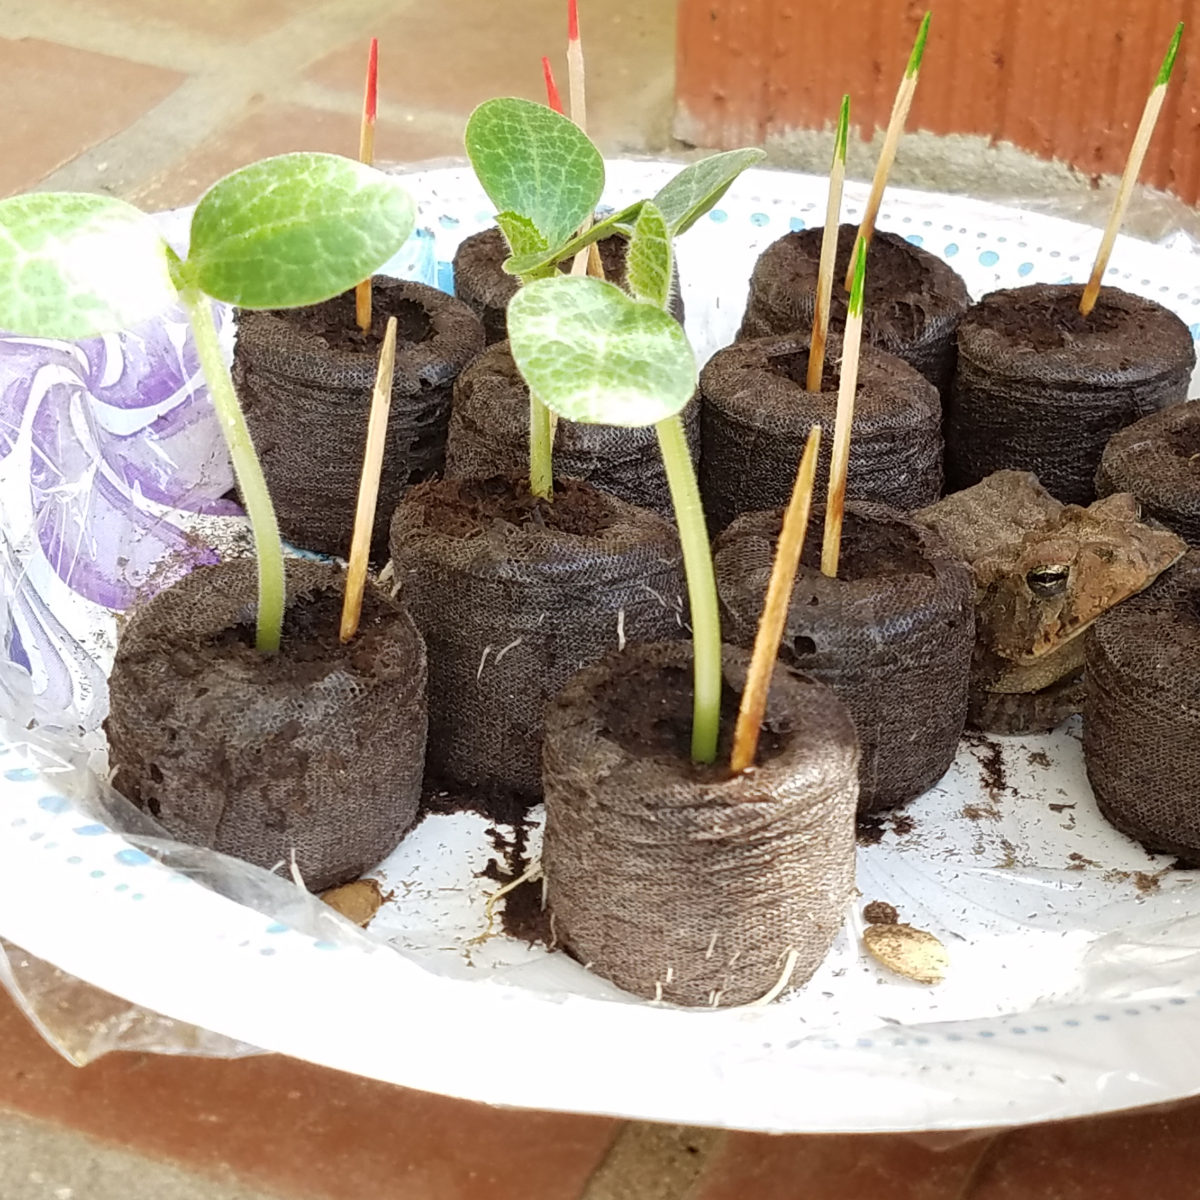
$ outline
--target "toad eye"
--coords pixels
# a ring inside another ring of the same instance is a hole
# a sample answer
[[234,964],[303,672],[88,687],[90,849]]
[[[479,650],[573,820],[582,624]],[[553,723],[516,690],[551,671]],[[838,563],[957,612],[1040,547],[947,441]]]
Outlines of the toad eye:
[[1027,586],[1034,596],[1045,599],[1051,599],[1062,595],[1066,590],[1070,573],[1070,565],[1050,565],[1031,570],[1025,577]]

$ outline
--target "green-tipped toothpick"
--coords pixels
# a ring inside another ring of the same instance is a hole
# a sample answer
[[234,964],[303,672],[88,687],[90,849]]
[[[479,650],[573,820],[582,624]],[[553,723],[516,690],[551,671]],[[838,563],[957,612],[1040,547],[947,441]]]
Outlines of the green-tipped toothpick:
[[822,547],[821,570],[827,576],[836,578],[839,562],[851,431],[856,393],[863,322],[863,296],[865,283],[866,249],[864,239],[860,236],[856,242],[854,260],[856,264],[843,339],[843,350]]
[[[872,184],[872,188],[859,230],[856,246],[862,245],[863,254],[870,245],[883,195],[915,93],[931,20],[932,12],[926,12],[917,33],[904,75],[896,95]],[[856,260],[853,255],[844,283],[846,289],[851,290],[854,277]]]
[[844,94],[839,117],[830,171],[826,216],[822,241],[806,385],[808,392],[819,392],[821,388],[828,333],[835,261],[838,237],[842,195],[845,176],[848,133],[850,97]]
[[1165,57],[1145,106],[1122,177],[1110,216],[1101,241],[1091,274],[1080,301],[1079,311],[1085,317],[1090,314],[1098,298],[1102,278],[1107,268],[1119,229],[1123,221],[1134,186],[1139,176],[1162,107],[1185,25],[1180,21],[1175,30]]

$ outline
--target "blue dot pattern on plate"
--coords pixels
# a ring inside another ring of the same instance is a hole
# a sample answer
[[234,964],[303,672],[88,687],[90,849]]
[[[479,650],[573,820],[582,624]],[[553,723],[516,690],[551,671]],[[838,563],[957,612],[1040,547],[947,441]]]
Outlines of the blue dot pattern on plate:
[[805,220],[799,217],[792,216],[789,221],[789,229],[793,232],[799,232],[804,230],[807,226]]
[[70,806],[69,802],[66,797],[58,795],[47,795],[38,799],[38,807],[47,812],[54,814],[60,814],[66,811]]
[[924,238],[921,234],[907,234],[905,240],[917,248],[923,246]]
[[751,224],[758,227],[764,226],[768,224],[770,219],[768,214],[760,212],[754,212],[750,217]]
[[1034,270],[1034,264],[1030,262],[1024,262],[1019,265],[1017,271],[1018,275],[1022,277],[1028,276]]
[[107,828],[103,825],[99,824],[88,824],[88,825],[77,827],[72,831],[77,835],[85,837],[91,837],[103,835],[108,832]]
[[37,778],[36,773],[32,768],[26,767],[10,768],[4,772],[5,779],[12,782],[31,782]]
[[129,848],[118,851],[114,856],[116,861],[126,866],[139,866],[148,864],[151,860],[149,856],[140,850]]
[[995,266],[999,260],[999,254],[992,250],[985,250],[979,256],[978,260],[981,265],[987,267]]
[[946,245],[944,249],[944,253],[946,257],[953,257],[958,254],[959,250],[957,243],[951,242]]
[[722,209],[715,208],[710,211],[709,216],[711,220],[717,223],[724,223],[728,218],[728,214]]

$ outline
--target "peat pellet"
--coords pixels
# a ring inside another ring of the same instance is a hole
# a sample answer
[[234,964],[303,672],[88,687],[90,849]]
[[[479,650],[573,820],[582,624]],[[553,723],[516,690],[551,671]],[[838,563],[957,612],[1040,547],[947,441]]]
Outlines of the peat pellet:
[[[783,506],[790,496],[810,428],[819,423],[825,432],[818,464],[816,495],[827,491],[840,373],[841,340],[830,337],[821,393],[809,393],[805,387],[809,355],[807,335],[792,334],[739,342],[716,353],[701,373],[701,487],[710,527],[717,532],[743,513]],[[846,495],[905,510],[925,505],[940,497],[942,484],[941,404],[935,388],[907,363],[874,347],[862,346],[851,438]]]
[[[510,254],[508,244],[499,228],[493,227],[463,239],[456,251],[453,261],[455,295],[467,305],[482,322],[488,345],[507,339],[506,312],[508,303],[519,288],[518,278],[503,271],[503,264]],[[602,265],[607,279],[622,286],[626,283],[625,264],[628,242],[619,235],[611,235],[598,243]],[[681,295],[677,285],[672,296],[670,311],[682,324],[685,314]],[[567,261],[560,269],[569,270],[571,264]]]
[[[448,437],[445,474],[449,478],[481,478],[496,473],[519,475],[529,471],[529,390],[513,362],[507,341],[491,346],[464,371],[455,384]],[[620,427],[557,421],[553,452],[554,472],[583,481],[628,502],[671,516],[674,509],[654,427]],[[698,461],[700,445],[700,403],[695,398],[682,413],[693,462]]]
[[539,796],[544,704],[573,673],[623,644],[684,637],[684,580],[677,534],[663,518],[582,483],[559,477],[552,505],[531,496],[526,483],[510,477],[442,480],[412,488],[396,511],[391,530],[391,549],[399,595],[429,644],[429,771],[434,781]]
[[716,765],[698,768],[688,758],[693,688],[691,643],[633,646],[572,678],[547,709],[545,765],[546,834],[541,859],[554,938],[593,972],[637,995],[680,1005],[713,1007],[748,1003],[805,983],[820,964],[843,922],[854,879],[857,742],[849,714],[826,687],[775,666],[754,770],[733,777],[728,770],[730,737],[750,656],[727,646],[723,656],[722,737]]
[[[865,283],[863,336],[866,341],[907,361],[945,395],[954,375],[954,332],[970,303],[965,282],[947,263],[894,233],[876,231],[868,251]],[[818,227],[784,235],[760,254],[752,275],[747,306],[738,336],[740,340],[779,334],[801,333],[807,339],[812,327],[823,228]],[[858,229],[855,225],[840,225],[830,315],[831,330],[843,331],[849,295],[842,285]]]
[[[829,686],[849,710],[858,732],[862,753],[859,769],[859,810],[864,813],[894,807],[917,797],[938,781],[953,761],[967,714],[969,674],[974,636],[974,585],[969,569],[937,535],[886,506],[851,502],[845,508],[838,578],[825,577],[819,569],[824,509],[816,509],[790,601],[780,655],[784,663]],[[779,509],[741,516],[716,541],[714,551],[724,635],[731,642],[749,649],[754,644],[784,513]]]
[[392,399],[372,547],[375,555],[385,552],[389,517],[406,488],[442,470],[454,379],[484,347],[483,327],[464,304],[425,284],[376,277],[373,283],[373,324],[366,336],[357,328],[352,291],[317,306],[285,311],[239,311],[232,376],[270,488],[282,534],[299,547],[327,554],[346,555],[350,545],[374,381],[388,316],[396,316],[398,327]]
[[1083,286],[1039,284],[993,292],[973,307],[959,326],[957,373],[945,416],[947,490],[959,491],[1002,469],[1029,470],[1061,502],[1086,505],[1096,498],[1094,480],[1107,441],[1119,430],[1164,407],[1185,400],[1195,358],[1192,339],[1184,322],[1156,302],[1110,287],[1103,288],[1095,308],[1086,319],[1078,311]]
[[426,734],[424,642],[408,615],[381,590],[368,586],[359,633],[345,646],[338,637],[345,574],[329,563],[288,560],[287,606],[281,651],[268,657],[253,648],[258,568],[252,559],[236,559],[196,570],[137,609],[121,634],[110,680],[109,757],[117,789],[160,822],[172,837],[268,868],[293,857],[309,889],[317,891],[355,879],[391,853],[413,822],[419,801]]
[[1096,493],[1102,497],[1118,492],[1132,493],[1141,504],[1144,517],[1156,519],[1179,535],[1193,547],[1200,547],[1200,403],[1191,402],[1171,406],[1143,418],[1114,435],[1106,445],[1096,477]]
[[1200,551],[1192,550],[1149,588],[1103,615],[1087,633],[1083,743],[1087,773],[1102,814],[1117,828],[1142,842],[1148,849],[1178,855],[1194,863],[1200,860]]

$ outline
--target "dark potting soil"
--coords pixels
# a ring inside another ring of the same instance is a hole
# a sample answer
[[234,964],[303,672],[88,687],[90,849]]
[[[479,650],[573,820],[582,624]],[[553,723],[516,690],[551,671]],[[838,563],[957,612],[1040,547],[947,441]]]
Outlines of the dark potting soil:
[[[597,698],[597,709],[603,721],[603,731],[626,752],[640,758],[671,759],[688,764],[691,777],[698,779],[726,778],[740,699],[739,694],[726,683],[722,683],[720,732],[716,762],[710,766],[690,763],[691,732],[693,715],[693,671],[676,667],[657,668],[638,662],[617,664],[612,671],[610,683]],[[771,760],[783,746],[789,729],[764,726],[760,734],[756,764]]]
[[869,924],[897,924],[899,920],[898,910],[892,905],[883,901],[872,901],[863,908],[863,918]]
[[1190,470],[1200,476],[1200,420],[1190,425],[1184,425],[1171,430],[1167,436],[1167,444],[1174,455],[1185,460]]
[[[1013,289],[1007,304],[996,306],[990,314],[989,325],[995,333],[1013,346],[1037,352],[1053,351],[1111,333],[1126,324],[1125,314],[1121,310],[1099,303],[1086,318],[1079,311],[1079,295],[1077,291]],[[1131,353],[1136,353],[1136,345],[1130,344]]]
[[388,289],[372,284],[372,321],[370,329],[364,333],[357,324],[355,291],[349,291],[320,304],[296,309],[275,311],[273,315],[322,340],[331,349],[343,351],[359,351],[377,357],[390,316],[397,318],[397,343],[420,344],[433,336],[433,325],[421,304],[411,300],[390,301]]
[[[846,582],[902,576],[935,577],[935,570],[922,546],[922,536],[918,530],[906,524],[886,524],[877,520],[862,520],[852,510],[844,512],[837,577]],[[801,559],[802,565],[816,570],[820,569],[822,537],[807,536]]]
[[475,536],[499,520],[519,527],[531,525],[570,535],[595,536],[610,528],[616,518],[613,508],[596,490],[575,480],[555,479],[553,503],[532,495],[527,479],[494,476],[486,479],[448,479],[423,483],[408,492],[407,503],[424,505],[430,527],[450,536],[463,538]]
[[537,802],[535,798],[507,789],[495,787],[476,787],[440,779],[431,771],[426,779],[421,801],[421,813],[449,815],[472,812],[494,823],[524,830],[529,809]]

